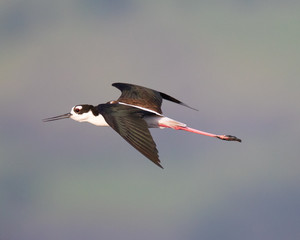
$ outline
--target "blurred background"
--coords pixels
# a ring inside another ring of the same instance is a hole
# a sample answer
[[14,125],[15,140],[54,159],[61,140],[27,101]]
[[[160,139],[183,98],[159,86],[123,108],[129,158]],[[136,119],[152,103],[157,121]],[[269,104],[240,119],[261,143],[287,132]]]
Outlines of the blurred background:
[[[196,1],[80,0],[1,0],[0,5],[0,240],[115,239],[160,239],[171,240],[224,239],[228,240],[269,239],[300,239],[300,167],[299,128],[300,50],[300,1],[281,1],[232,0],[226,1]],[[160,169],[131,147],[110,128],[101,128],[85,123],[80,124],[71,120],[43,123],[41,119],[69,112],[73,105],[87,103],[96,105],[118,98],[120,91],[110,85],[114,82],[128,82],[160,90],[198,109],[199,112],[165,101],[163,107],[165,115],[186,123],[191,127],[219,134],[233,134],[243,139],[242,143],[228,142],[181,131],[151,129],[158,147],[164,170]]]

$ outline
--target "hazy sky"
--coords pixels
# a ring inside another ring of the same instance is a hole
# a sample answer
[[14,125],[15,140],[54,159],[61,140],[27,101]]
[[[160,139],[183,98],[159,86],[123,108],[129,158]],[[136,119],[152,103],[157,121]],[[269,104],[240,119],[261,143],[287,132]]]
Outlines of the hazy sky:
[[[226,239],[231,240],[246,239],[300,239],[299,143],[300,35],[300,4],[293,1],[217,1],[173,1],[101,0],[70,1],[5,0],[0,2],[0,234],[0,240],[77,239]],[[223,134],[231,134],[242,138],[243,143],[225,142],[194,134],[171,130],[151,130],[157,145],[164,170],[160,169],[131,147],[111,129],[65,120],[45,124],[40,119],[66,113],[76,104],[99,104],[118,98],[120,92],[110,85],[114,82],[129,82],[160,90],[198,109],[198,112],[167,102],[163,106],[164,114],[200,130]]]

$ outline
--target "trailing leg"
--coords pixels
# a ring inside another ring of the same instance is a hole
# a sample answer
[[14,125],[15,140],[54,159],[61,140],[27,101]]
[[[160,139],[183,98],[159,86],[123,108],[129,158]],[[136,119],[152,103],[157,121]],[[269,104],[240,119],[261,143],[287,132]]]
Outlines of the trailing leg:
[[172,126],[172,127],[165,125],[161,125],[159,126],[164,127],[171,128],[177,130],[182,130],[194,133],[199,134],[206,136],[213,137],[223,140],[228,141],[236,141],[241,142],[241,139],[238,138],[234,136],[230,135],[219,135],[206,132],[195,129],[185,126]]

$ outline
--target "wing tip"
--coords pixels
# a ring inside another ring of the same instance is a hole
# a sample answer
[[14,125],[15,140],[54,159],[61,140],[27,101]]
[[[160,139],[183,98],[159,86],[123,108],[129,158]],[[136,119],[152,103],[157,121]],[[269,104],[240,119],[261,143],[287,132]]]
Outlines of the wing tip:
[[199,110],[188,105],[182,102],[178,104],[180,104],[181,105],[196,111],[200,111]]
[[128,83],[114,82],[116,83],[112,83],[111,85],[121,90],[122,89],[127,86],[133,85]]
[[196,111],[200,111],[198,109],[191,107],[190,106],[175,98],[169,95],[162,92],[159,92],[162,98],[169,101],[176,103],[183,106],[187,107]]
[[153,162],[162,169],[164,169],[164,167],[159,163],[161,162]]

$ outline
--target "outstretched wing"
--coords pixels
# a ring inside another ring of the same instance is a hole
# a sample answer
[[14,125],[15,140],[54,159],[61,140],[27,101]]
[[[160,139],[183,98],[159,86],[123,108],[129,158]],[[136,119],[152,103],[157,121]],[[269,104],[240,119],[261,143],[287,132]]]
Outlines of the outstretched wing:
[[154,115],[154,113],[148,112],[140,109],[125,105],[119,104],[99,104],[98,109],[99,113],[103,116],[107,123],[118,133],[130,144],[141,153],[157,165],[162,168],[163,168],[160,164],[160,162],[158,154],[158,150],[156,149],[156,145],[150,133],[146,121],[142,118],[147,115]]
[[114,83],[111,85],[117,88],[122,92],[120,97],[119,97],[118,101],[129,104],[138,106],[149,109],[161,114],[162,112],[161,108],[162,102],[163,99],[168,100],[173,102],[190,108],[195,110],[197,110],[176,99],[164,93],[155,90],[140,86],[132,84],[124,83]]

